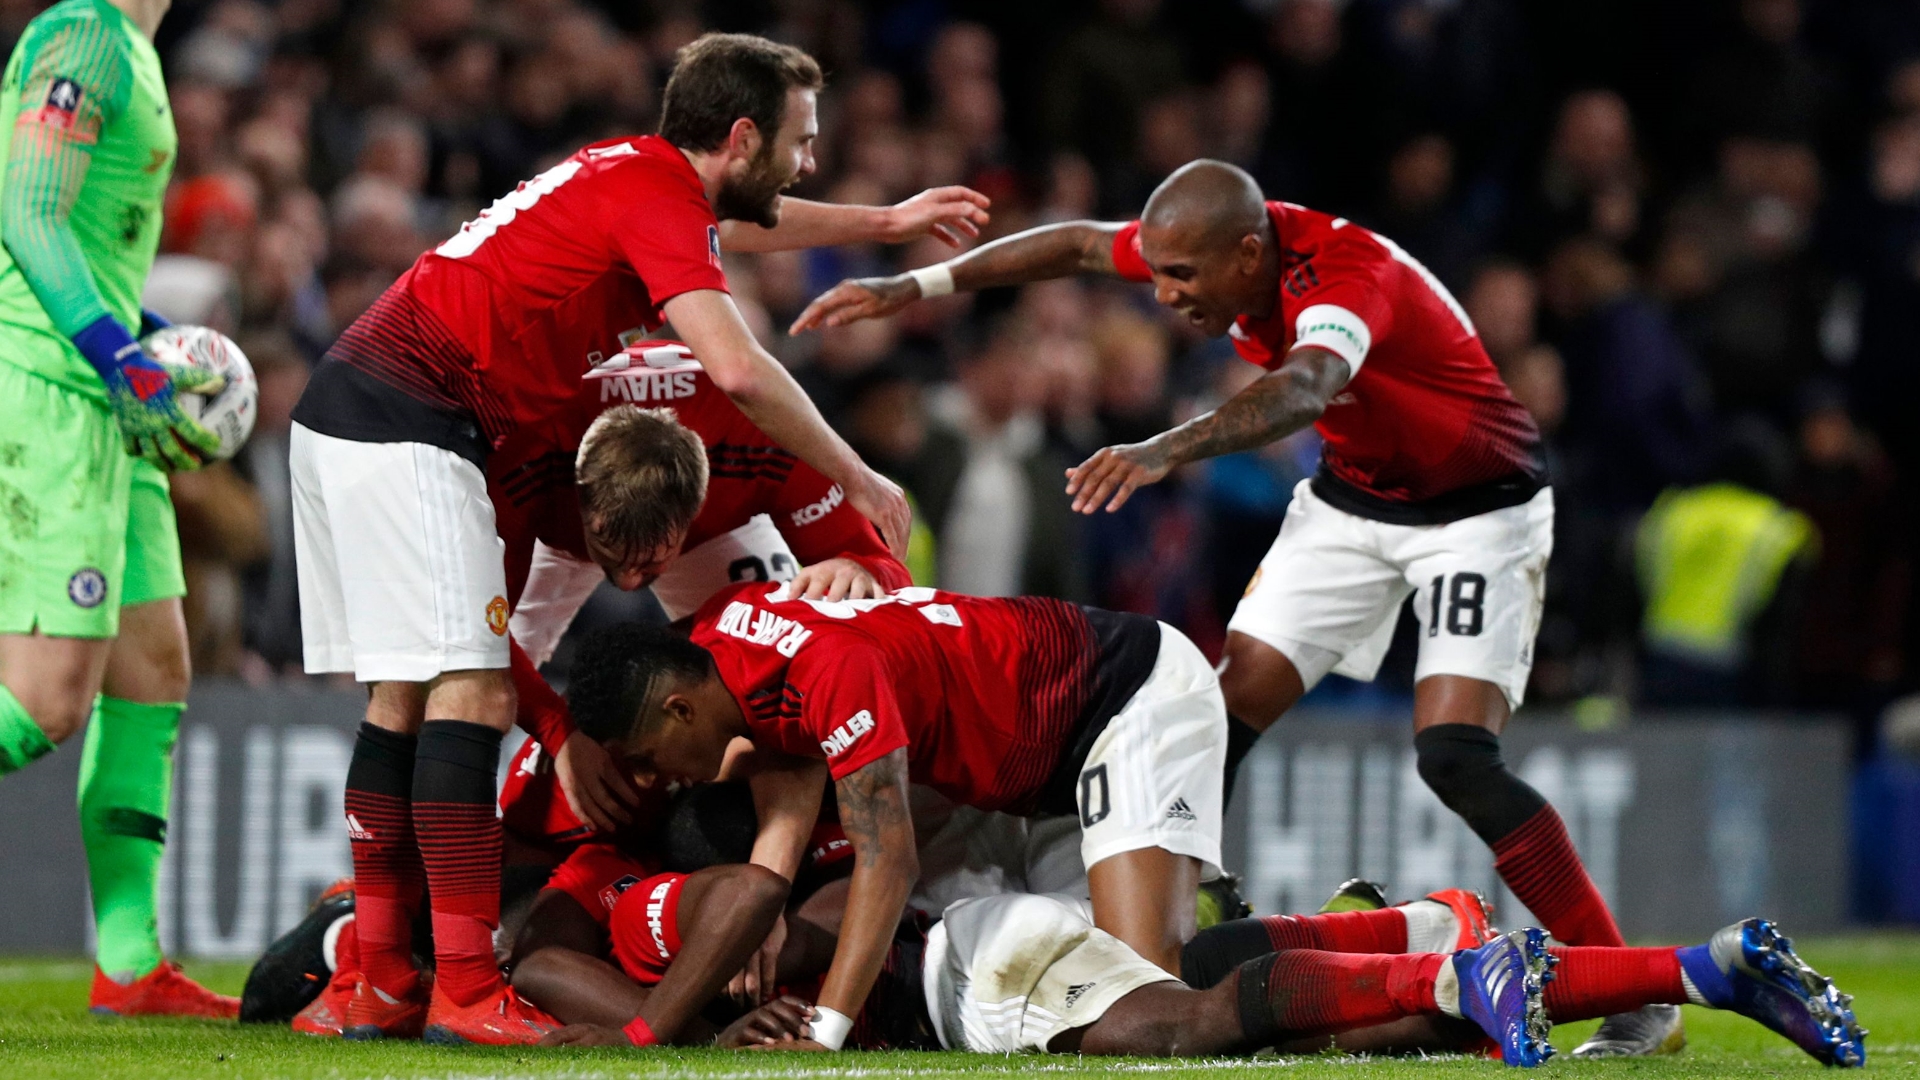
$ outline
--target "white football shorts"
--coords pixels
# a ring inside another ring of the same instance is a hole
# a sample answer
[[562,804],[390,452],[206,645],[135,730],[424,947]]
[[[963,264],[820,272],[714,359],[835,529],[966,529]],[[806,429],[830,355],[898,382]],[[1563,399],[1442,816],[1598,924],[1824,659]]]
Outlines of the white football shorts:
[[295,423],[290,434],[290,472],[305,664],[308,673],[352,672],[360,682],[394,681],[424,683],[448,671],[508,668],[510,659],[503,544],[497,534],[494,512],[481,468],[448,450],[417,443],[367,443],[326,436]]
[[1545,574],[1553,543],[1554,502],[1551,489],[1543,489],[1528,502],[1440,525],[1398,526],[1360,517],[1327,504],[1303,480],[1296,488],[1278,537],[1258,568],[1229,624],[1229,630],[1249,635],[1288,656],[1309,690],[1330,671],[1361,680],[1372,680],[1390,644],[1402,604],[1412,594],[1420,629],[1416,680],[1439,674],[1461,675],[1494,683],[1502,689],[1512,709],[1523,702],[1544,600]]
[[1057,1034],[1095,1022],[1120,999],[1142,986],[1179,980],[1146,960],[1118,939],[1094,926],[1088,902],[1064,896],[1006,894],[959,901],[945,908],[943,918],[930,930],[922,982],[930,1017],[942,1047],[986,1053],[1044,1052]]
[[1076,794],[1080,817],[1080,851],[1085,867],[1125,852],[1153,846],[1202,861],[1202,881],[1218,877],[1221,865],[1222,782],[1226,749],[1226,713],[1217,675],[1200,650],[1177,629],[1162,623],[1159,656],[1147,680],[1096,739],[1081,770]]

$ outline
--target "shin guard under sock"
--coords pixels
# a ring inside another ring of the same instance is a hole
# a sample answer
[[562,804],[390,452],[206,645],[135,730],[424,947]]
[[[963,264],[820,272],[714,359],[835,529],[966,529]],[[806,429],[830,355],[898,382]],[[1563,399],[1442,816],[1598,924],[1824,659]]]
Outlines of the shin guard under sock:
[[1198,989],[1210,989],[1245,961],[1279,950],[1304,949],[1341,953],[1398,954],[1408,951],[1407,921],[1399,907],[1369,911],[1249,918],[1222,923],[1198,933],[1182,950],[1182,980]]
[[495,781],[502,733],[483,725],[454,720],[428,720],[421,728],[413,780],[414,823],[427,873],[435,939],[436,984],[455,1005],[468,1006],[499,990],[502,980],[493,949],[493,934],[499,923],[503,833],[496,811]]
[[1622,947],[1626,944],[1605,902],[1585,870],[1559,815],[1550,805],[1543,805],[1533,818],[1493,845],[1496,870],[1512,892],[1557,940],[1572,945]]
[[1556,1024],[1629,1012],[1651,1004],[1685,1004],[1689,1002],[1676,949],[1669,948],[1568,947],[1549,950],[1561,959],[1545,989],[1545,1007]]
[[1575,945],[1620,946],[1625,944],[1605,904],[1581,863],[1560,817],[1538,792],[1508,769],[1500,753],[1499,737],[1475,725],[1443,724],[1415,733],[1418,773],[1444,804],[1458,814],[1494,850],[1497,870],[1514,894],[1557,940]]
[[1435,1013],[1434,981],[1447,957],[1439,954],[1373,955],[1335,953],[1312,950],[1290,950],[1247,961],[1238,970],[1237,1005],[1247,1048],[1272,1045],[1284,1038],[1317,1035],[1385,1023],[1408,1016]]
[[0,777],[16,771],[51,752],[55,746],[7,686],[0,685]]
[[411,807],[416,738],[362,723],[348,771],[345,806],[355,877],[355,925],[360,969],[375,988],[396,999],[413,993],[419,980],[413,959],[411,923],[423,900],[425,875],[416,838]]
[[101,695],[84,736],[77,800],[96,928],[98,968],[122,986],[153,971],[162,961],[157,924],[158,883],[166,833],[172,774],[172,756],[184,703],[142,704]]

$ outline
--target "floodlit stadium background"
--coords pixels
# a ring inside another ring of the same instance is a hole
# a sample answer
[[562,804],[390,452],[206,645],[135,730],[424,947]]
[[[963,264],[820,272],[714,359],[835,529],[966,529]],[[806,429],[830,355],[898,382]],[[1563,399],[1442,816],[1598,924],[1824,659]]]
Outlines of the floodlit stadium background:
[[[302,676],[285,450],[289,410],[325,347],[420,253],[496,197],[590,139],[650,129],[673,51],[706,29],[757,31],[807,48],[828,68],[817,174],[799,195],[886,204],[933,185],[966,182],[995,199],[992,236],[1064,218],[1131,216],[1163,175],[1194,156],[1226,158],[1251,170],[1272,196],[1339,213],[1397,239],[1459,295],[1512,388],[1549,435],[1560,521],[1529,705],[1551,737],[1528,775],[1577,819],[1576,835],[1630,929],[1704,858],[1734,865],[1775,841],[1788,853],[1762,883],[1715,877],[1726,905],[1815,894],[1828,921],[1920,921],[1920,696],[1913,507],[1920,461],[1920,6],[1897,1],[1196,0],[618,3],[613,0],[179,0],[160,31],[181,146],[150,306],[238,337],[262,377],[260,426],[238,462],[176,479],[198,685],[183,750],[175,931],[240,955],[283,921],[343,853],[329,745],[353,700]],[[1140,439],[1223,398],[1256,371],[1155,308],[1146,289],[1071,281],[921,304],[896,319],[790,339],[782,330],[808,299],[842,278],[928,264],[944,251],[926,240],[906,247],[728,258],[730,281],[749,322],[862,454],[911,490],[924,530],[913,567],[919,580],[971,593],[1043,593],[1159,615],[1217,653],[1226,618],[1317,451],[1311,434],[1184,472],[1110,516],[1070,517],[1060,471],[1103,444]],[[1408,637],[1371,688],[1331,680],[1311,697],[1312,725],[1271,738],[1232,825],[1262,896],[1300,903],[1334,873],[1367,868],[1373,832],[1443,828],[1395,802],[1413,665]],[[1729,483],[1761,494],[1802,539],[1771,555],[1733,528],[1705,562],[1676,562],[1654,504],[1712,527]],[[58,860],[34,859],[38,834],[8,826],[0,850],[13,911],[85,895]],[[1721,601],[1649,605],[1645,581],[1752,565]],[[48,768],[8,780],[6,806],[69,806],[70,778]],[[79,947],[84,909],[73,908],[52,938],[17,920],[0,947]],[[1404,881],[1474,869],[1410,856],[1403,836],[1381,864]],[[646,601],[603,591],[578,626],[651,613]],[[0,0],[0,40],[7,46],[43,4]],[[1677,788],[1700,788],[1723,815],[1662,810]],[[271,868],[250,869],[247,825],[260,807]],[[1664,644],[1708,634],[1715,659]],[[1302,818],[1330,800],[1352,814]]]

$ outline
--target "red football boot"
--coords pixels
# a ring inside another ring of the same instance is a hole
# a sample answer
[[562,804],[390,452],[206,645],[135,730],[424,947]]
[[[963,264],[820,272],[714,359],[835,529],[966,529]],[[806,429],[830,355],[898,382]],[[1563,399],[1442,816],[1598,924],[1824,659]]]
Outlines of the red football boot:
[[437,986],[433,993],[424,1036],[425,1041],[439,1044],[520,1045],[536,1043],[541,1037],[562,1026],[557,1019],[518,996],[512,988],[503,983],[500,989],[470,1006],[456,1006]]
[[1446,905],[1453,913],[1459,928],[1458,936],[1453,947],[1455,951],[1476,948],[1490,941],[1499,934],[1490,926],[1492,912],[1491,907],[1479,893],[1471,890],[1456,888],[1429,893],[1424,899]]
[[295,1015],[290,1025],[293,1031],[316,1036],[341,1037],[345,1031],[347,1010],[359,984],[363,981],[355,969],[343,966],[336,970],[321,994]]
[[[344,994],[345,1004],[340,1013],[342,1037],[353,1040],[420,1039],[426,1021],[431,991],[423,975],[411,993],[397,999],[374,987],[359,971],[347,973],[345,981],[351,985]],[[329,991],[319,1000],[324,1001],[332,994],[333,986],[330,982]],[[336,982],[343,981],[336,975]]]
[[213,992],[186,976],[178,964],[164,960],[151,972],[130,984],[122,985],[109,978],[96,966],[90,994],[90,1011],[99,1015],[140,1016],[174,1016],[237,1020],[240,1007],[240,999]]

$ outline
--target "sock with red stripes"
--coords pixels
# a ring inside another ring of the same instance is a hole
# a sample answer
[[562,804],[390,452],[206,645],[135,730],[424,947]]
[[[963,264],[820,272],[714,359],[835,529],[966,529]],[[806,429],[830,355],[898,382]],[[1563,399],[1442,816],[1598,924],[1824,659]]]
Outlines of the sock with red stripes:
[[1435,1013],[1434,982],[1447,957],[1439,954],[1376,955],[1337,953],[1313,950],[1290,950],[1246,961],[1237,970],[1238,1011],[1247,1049],[1269,1046],[1288,1038],[1324,1034],[1385,1023],[1409,1016]]
[[1545,1005],[1550,1018],[1557,1023],[1608,1016],[1632,1011],[1651,1004],[1685,1004],[1689,1002],[1676,949],[1668,948],[1567,947],[1549,950],[1561,959],[1545,989]]
[[355,877],[355,927],[360,968],[374,987],[397,999],[413,993],[419,977],[413,963],[411,923],[422,902],[425,878],[411,812],[411,792],[415,767],[416,738],[362,723],[348,771],[344,804]]
[[1284,950],[1307,949],[1341,953],[1405,953],[1408,947],[1407,920],[1398,907],[1370,911],[1260,917],[1227,921],[1197,933],[1182,950],[1182,981],[1200,990],[1217,985],[1240,965],[1253,958]]
[[1538,792],[1508,768],[1501,755],[1498,735],[1475,725],[1443,724],[1417,731],[1414,740],[1419,774],[1445,805],[1456,812],[1494,850],[1496,870],[1515,895],[1557,940],[1573,945],[1620,946],[1625,944],[1604,901],[1587,874],[1559,816]]
[[493,932],[498,928],[503,835],[495,809],[495,781],[502,733],[483,725],[453,720],[430,720],[421,726],[412,786],[414,819],[429,888],[436,956],[436,984],[456,1006],[470,1006],[498,990],[503,982],[493,951]]
[[1514,894],[1557,940],[1573,945],[1622,947],[1626,944],[1605,902],[1583,866],[1560,816],[1550,805],[1545,805],[1527,822],[1493,844],[1496,870]]

